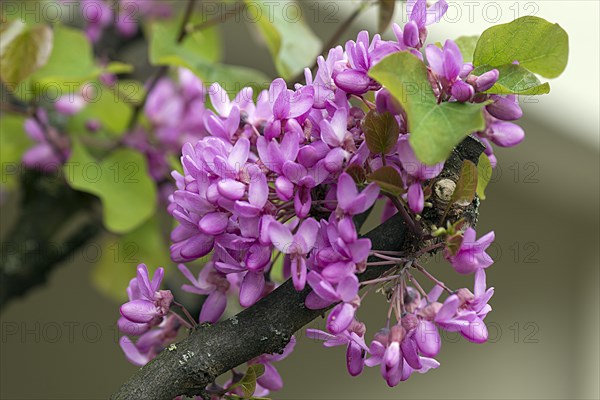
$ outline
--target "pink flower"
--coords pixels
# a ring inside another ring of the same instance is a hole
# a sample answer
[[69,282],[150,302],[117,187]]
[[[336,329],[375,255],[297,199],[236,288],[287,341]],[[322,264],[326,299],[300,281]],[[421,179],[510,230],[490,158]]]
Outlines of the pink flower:
[[464,232],[462,242],[460,247],[454,256],[449,250],[445,250],[445,257],[452,265],[456,271],[462,274],[469,274],[474,272],[480,268],[487,268],[493,263],[492,259],[485,251],[494,240],[494,231],[490,232],[476,241],[476,231],[470,227]]
[[130,301],[122,305],[120,309],[121,315],[128,320],[135,323],[154,325],[158,324],[167,313],[173,300],[173,296],[169,290],[158,290],[164,275],[164,268],[158,268],[155,273],[151,281],[145,264],[140,264],[137,269],[137,277],[131,280],[128,290]]
[[199,318],[199,322],[208,322],[213,323],[217,322],[222,315],[227,305],[227,292],[230,286],[225,276],[218,272],[214,267],[214,263],[210,262],[205,265],[196,279],[185,265],[181,264],[178,267],[181,272],[193,285],[186,284],[182,285],[182,289],[187,292],[202,295],[208,295],[202,306]]
[[293,236],[288,227],[276,221],[271,221],[268,226],[270,240],[275,247],[283,253],[289,255],[291,262],[292,278],[294,283],[294,287],[298,290],[302,290],[306,282],[307,270],[306,259],[315,244],[319,225],[312,217],[302,222],[296,234]]
[[347,346],[346,357],[346,363],[348,371],[351,376],[357,376],[362,372],[366,355],[369,350],[365,343],[364,338],[366,328],[364,324],[356,320],[352,320],[350,325],[344,330],[334,335],[317,329],[306,329],[307,338],[318,340],[324,340],[323,347]]
[[337,190],[338,207],[344,214],[351,215],[357,215],[362,213],[369,209],[373,205],[377,198],[380,190],[378,185],[374,183],[369,184],[363,191],[359,193],[356,184],[350,175],[346,173],[342,173],[338,179]]

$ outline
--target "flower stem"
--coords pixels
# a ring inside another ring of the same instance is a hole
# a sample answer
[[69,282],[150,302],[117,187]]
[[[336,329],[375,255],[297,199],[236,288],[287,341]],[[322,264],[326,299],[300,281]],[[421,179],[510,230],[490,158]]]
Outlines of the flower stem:
[[412,217],[408,213],[405,208],[397,197],[395,196],[388,195],[395,207],[397,208],[403,219],[406,223],[411,231],[418,237],[423,236],[421,231]]
[[179,307],[182,311],[186,317],[191,323],[193,327],[196,327],[198,325],[194,318],[192,317],[186,307],[179,303],[175,301],[173,301],[173,304]]
[[192,329],[193,327],[189,322],[185,320],[182,316],[175,312],[171,310],[170,313],[176,317],[181,323],[189,329]]
[[453,291],[447,287],[444,283],[440,281],[432,275],[422,266],[420,264],[414,263],[414,266],[420,271],[429,279],[441,287],[450,294],[454,293],[454,291]]

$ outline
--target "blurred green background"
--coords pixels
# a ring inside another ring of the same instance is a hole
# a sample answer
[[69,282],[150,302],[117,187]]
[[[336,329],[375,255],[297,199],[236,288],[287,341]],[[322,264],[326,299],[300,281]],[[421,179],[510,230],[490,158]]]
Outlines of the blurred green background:
[[[378,368],[368,369],[356,379],[346,374],[344,349],[326,349],[300,334],[296,352],[278,365],[286,387],[271,397],[286,399],[419,399],[445,398],[492,399],[562,399],[599,397],[599,120],[599,3],[595,1],[504,1],[500,2],[452,2],[447,21],[431,28],[430,41],[478,33],[491,25],[534,13],[561,25],[570,35],[571,54],[566,72],[551,84],[552,94],[536,99],[522,99],[525,116],[521,122],[528,136],[518,148],[497,151],[499,166],[482,205],[478,232],[496,231],[496,242],[490,252],[496,262],[488,271],[488,283],[497,289],[488,319],[490,342],[479,346],[448,334],[438,359],[443,366],[425,375],[418,375],[390,390],[381,379]],[[4,399],[94,399],[107,397],[136,369],[125,361],[118,344],[115,323],[118,316],[118,305],[98,293],[89,280],[96,247],[91,244],[54,272],[46,285],[11,303],[1,314],[0,396]],[[223,27],[226,62],[257,67],[273,76],[274,72],[267,49],[247,42],[257,38],[250,25],[227,22]],[[334,3],[336,23],[308,13],[313,2],[304,4],[309,23],[325,41],[358,3],[351,1],[319,3],[320,11]],[[384,299],[370,295],[358,314],[366,323],[371,334],[385,323]],[[345,32],[344,42],[363,28],[375,32],[375,10],[368,11]],[[451,286],[471,285],[470,279],[455,276],[446,262],[434,268]],[[15,216],[15,198],[1,208],[1,232],[6,232]],[[140,57],[139,49],[131,49],[131,58]],[[397,10],[396,21],[403,21],[403,12]],[[313,327],[323,327],[323,320],[316,320]]]

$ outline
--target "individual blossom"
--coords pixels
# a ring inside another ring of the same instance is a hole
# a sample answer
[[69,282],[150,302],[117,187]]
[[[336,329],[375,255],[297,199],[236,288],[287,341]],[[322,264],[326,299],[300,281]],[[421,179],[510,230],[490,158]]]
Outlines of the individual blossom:
[[312,217],[303,221],[295,234],[291,233],[288,227],[276,221],[270,221],[267,227],[269,238],[275,248],[289,257],[291,264],[291,271],[293,283],[296,290],[302,290],[305,286],[307,274],[307,256],[314,246],[319,228],[319,224]]
[[[484,131],[479,133],[479,136],[488,139],[495,144],[502,147],[511,147],[515,146],[523,141],[525,136],[524,130],[517,124],[499,119],[490,114],[488,110],[484,110],[484,115],[486,122],[486,127]],[[508,119],[516,119],[520,109],[517,109],[518,105],[516,107],[512,106],[499,106],[495,110],[494,107],[491,111]],[[509,99],[502,102],[506,104],[515,101]]]
[[431,358],[419,356],[414,340],[410,336],[403,324],[398,324],[389,329],[384,329],[377,333],[369,348],[370,357],[365,361],[365,365],[371,367],[379,365],[382,377],[385,379],[388,386],[393,387],[399,384],[399,382],[407,380],[413,372],[425,373],[431,369],[439,367],[439,362]]
[[86,105],[87,103],[83,95],[79,93],[73,93],[64,95],[57,99],[54,105],[57,112],[63,115],[67,116],[71,116],[76,114],[82,110]]
[[486,288],[486,274],[484,269],[478,269],[475,274],[474,290],[474,294],[469,290],[465,288],[459,290],[447,298],[442,306],[437,312],[434,319],[437,325],[446,330],[460,332],[461,335],[470,341],[476,343],[483,343],[487,341],[488,335],[488,330],[483,320],[491,310],[491,306],[488,303],[494,292],[494,288]]
[[374,183],[367,185],[362,192],[359,193],[356,184],[351,176],[347,173],[342,173],[338,179],[337,186],[337,191],[338,209],[340,214],[349,215],[351,216],[360,214],[368,210],[374,203],[379,195],[380,189],[378,185]]
[[151,325],[155,325],[161,321],[164,316],[169,312],[170,306],[173,300],[173,296],[169,290],[160,290],[159,288],[164,276],[164,268],[158,268],[151,280],[149,276],[148,270],[145,264],[140,264],[137,268],[137,277],[131,280],[128,290],[130,301],[122,305],[120,309],[121,315],[130,322],[137,323],[145,323]]
[[444,0],[439,0],[429,8],[425,0],[408,0],[406,4],[406,11],[409,20],[404,27],[402,36],[402,40],[405,46],[418,49],[422,47],[422,45],[426,38],[427,34],[426,26],[439,22],[448,9],[448,3]]
[[191,293],[207,296],[203,303],[199,318],[200,323],[205,322],[216,323],[223,314],[227,305],[227,292],[230,286],[229,282],[226,277],[215,269],[213,262],[207,262],[196,278],[185,265],[181,264],[178,267],[182,274],[187,278],[191,285],[187,284],[182,285],[182,290]]
[[445,257],[451,264],[456,271],[462,274],[470,274],[481,268],[488,268],[493,262],[492,258],[484,251],[491,245],[494,239],[494,232],[489,232],[476,241],[476,231],[470,227],[464,233],[460,247],[454,254],[448,249],[445,250]]
[[367,31],[362,31],[358,34],[356,42],[351,40],[346,43],[345,50],[347,61],[342,60],[336,62],[332,75],[336,86],[345,92],[350,94],[361,95],[371,90],[375,90],[380,88],[380,84],[368,76],[368,70],[386,55],[390,54],[398,50],[398,48],[385,41],[381,40],[380,35],[375,35],[371,42]]
[[283,79],[277,78],[271,84],[269,90],[269,99],[271,106],[272,116],[265,126],[264,134],[268,141],[279,136],[284,132],[292,131],[301,134],[302,130],[301,123],[303,122],[314,103],[314,88],[311,86],[302,87],[295,91],[287,89],[287,84]]
[[407,196],[408,205],[413,212],[418,213],[422,212],[424,205],[424,195],[422,187],[422,183],[439,175],[444,166],[444,161],[432,166],[427,165],[421,162],[416,156],[409,142],[409,135],[402,135],[399,139],[397,145],[397,153],[403,170],[406,174],[406,183],[408,187]]
[[168,344],[175,341],[180,325],[179,321],[173,314],[167,318],[159,325],[154,329],[150,330],[143,334],[134,342],[131,338],[124,336],[120,338],[119,343],[128,361],[137,366],[142,366],[146,364],[165,348]]
[[283,381],[279,373],[273,363],[281,361],[289,356],[294,350],[296,344],[296,340],[295,336],[292,336],[289,342],[280,354],[264,354],[252,360],[248,363],[249,365],[256,364],[262,364],[265,368],[265,373],[257,379],[257,384],[268,390],[267,391],[266,396],[271,391],[280,391],[283,387]]
[[352,376],[358,376],[363,370],[366,356],[369,350],[365,343],[364,337],[366,330],[365,324],[353,319],[348,327],[344,330],[334,335],[317,329],[306,329],[307,338],[318,340],[324,340],[323,347],[329,347],[346,346],[346,364],[348,372]]
[[442,88],[442,93],[450,93],[457,101],[464,102],[470,100],[475,93],[474,87],[463,80],[465,77],[465,71],[470,72],[469,69],[464,70],[463,57],[460,50],[454,41],[447,39],[442,49],[433,44],[426,46],[426,55],[431,69],[436,75],[440,81]]
[[451,294],[444,302],[442,306],[437,313],[435,317],[435,323],[443,329],[450,332],[458,332],[467,339],[475,343],[483,343],[487,341],[488,333],[487,328],[482,319],[473,311],[465,307],[466,303],[465,296],[460,296],[457,294]]
[[[340,303],[333,308],[328,317],[327,322],[327,327],[328,331],[334,334],[339,334],[348,328],[353,321],[356,310],[361,302],[358,296],[359,284],[358,279],[354,273],[351,273],[341,279],[338,283],[334,284],[325,279],[317,272],[311,271],[308,275],[307,280],[314,293],[322,299],[327,304],[331,304],[339,301]],[[310,300],[307,298],[307,307],[312,309]]]
[[313,107],[317,109],[324,109],[328,100],[333,100],[336,87],[333,77],[334,70],[338,62],[344,60],[344,52],[341,46],[337,46],[336,48],[330,49],[326,59],[322,55],[318,56],[317,61],[318,69],[313,80],[313,77],[310,68],[304,68],[306,85],[314,87],[314,100]]
[[256,242],[246,250],[240,251],[232,250],[233,255],[226,249],[219,245],[216,246],[213,260],[215,260],[215,268],[220,272],[224,274],[239,274],[244,273],[243,278],[238,283],[240,304],[245,307],[249,307],[270,291],[267,286],[264,273],[269,269],[271,258],[271,249]]

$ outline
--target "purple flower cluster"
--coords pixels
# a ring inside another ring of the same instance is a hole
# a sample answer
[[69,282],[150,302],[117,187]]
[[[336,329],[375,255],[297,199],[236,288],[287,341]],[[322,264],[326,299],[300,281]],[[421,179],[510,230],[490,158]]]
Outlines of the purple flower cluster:
[[106,0],[81,0],[80,7],[81,15],[86,24],[85,32],[92,43],[100,40],[104,31],[113,25],[118,34],[124,37],[129,37],[133,36],[137,33],[139,20],[141,17],[162,19],[170,17],[172,13],[171,6],[164,1],[156,0],[119,0],[114,2]]
[[143,365],[153,358],[170,342],[174,340],[181,325],[174,315],[168,315],[174,297],[169,290],[159,290],[164,274],[163,268],[158,268],[151,280],[146,265],[140,264],[137,269],[137,276],[131,280],[127,292],[129,301],[120,307],[121,317],[118,322],[119,331],[131,336],[140,336],[135,344],[128,336],[121,337],[120,344],[128,360],[137,365]]
[[[494,239],[493,231],[478,240],[472,227],[463,230],[449,225],[435,245],[459,274],[475,274],[475,289],[450,290],[419,264],[420,253],[388,252],[372,248],[371,240],[359,236],[354,217],[369,212],[377,200],[386,198],[377,183],[369,183],[365,176],[386,166],[399,176],[404,194],[387,205],[384,218],[399,210],[415,223],[426,206],[428,183],[440,174],[445,164],[427,165],[418,160],[410,143],[406,113],[388,90],[368,76],[369,69],[388,54],[407,50],[428,64],[430,83],[440,102],[489,102],[485,109],[486,130],[472,133],[486,143],[488,156],[494,161],[489,142],[508,147],[523,139],[511,122],[522,114],[514,97],[484,94],[499,78],[495,69],[477,77],[453,41],[446,41],[443,47],[425,46],[425,59],[421,53],[427,34],[426,26],[441,19],[448,5],[442,0],[427,8],[425,0],[407,1],[409,20],[403,29],[394,24],[395,41],[387,41],[362,31],[356,40],[330,50],[327,57],[319,57],[317,72],[305,71],[306,83],[290,89],[282,78],[275,79],[267,89],[256,94],[246,87],[232,98],[217,82],[207,88],[187,70],[180,70],[178,84],[164,78],[148,99],[145,111],[160,146],[155,147],[158,155],[181,145],[183,173],[172,172],[177,188],[169,197],[168,211],[178,223],[171,235],[171,256],[188,282],[181,288],[186,292],[206,296],[198,321],[212,323],[221,319],[233,297],[244,307],[250,307],[277,287],[276,276],[290,277],[296,290],[311,288],[304,304],[311,309],[332,308],[326,322],[326,331],[308,330],[309,337],[323,340],[326,347],[346,345],[348,373],[356,377],[366,366],[379,366],[386,382],[393,387],[415,372],[423,373],[440,365],[434,358],[441,348],[439,329],[460,333],[471,342],[481,343],[488,339],[484,319],[491,308],[488,304],[494,289],[487,289],[485,270],[494,261],[484,252]],[[168,306],[152,281],[144,298],[132,294],[121,310],[124,318],[147,329],[166,325]],[[361,286],[380,286],[390,304],[386,326],[375,334],[369,346],[366,341],[366,326],[356,318],[362,299],[359,293]],[[390,113],[401,132],[396,143],[384,154],[370,152],[362,126],[368,112]],[[279,389],[283,382],[271,362],[283,357],[264,355],[249,363],[264,363],[267,373],[259,380],[257,394]],[[360,273],[374,265],[389,265],[387,273],[374,281],[359,282]],[[428,295],[412,274],[419,270],[434,284]],[[203,259],[204,268],[195,276],[185,264]],[[130,346],[125,348],[130,359],[141,359]],[[133,346],[146,357],[148,346]],[[438,301],[444,291],[449,294],[443,302]],[[170,327],[164,335],[155,335],[166,341]],[[138,275],[136,285],[146,285]],[[205,97],[209,99],[212,107],[204,105]],[[165,344],[157,340],[155,348]]]
[[24,166],[31,169],[36,169],[46,173],[51,173],[62,167],[63,163],[68,159],[70,152],[68,138],[60,133],[56,128],[49,124],[47,112],[43,109],[36,110],[36,116],[26,119],[24,125],[24,129],[26,133],[36,144],[25,152],[22,157],[22,161]]

